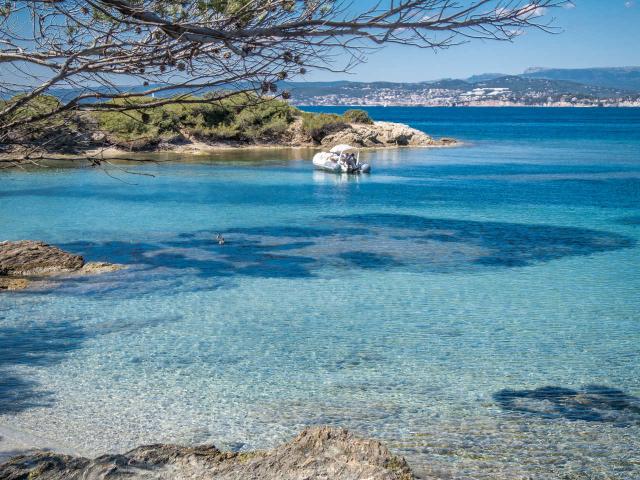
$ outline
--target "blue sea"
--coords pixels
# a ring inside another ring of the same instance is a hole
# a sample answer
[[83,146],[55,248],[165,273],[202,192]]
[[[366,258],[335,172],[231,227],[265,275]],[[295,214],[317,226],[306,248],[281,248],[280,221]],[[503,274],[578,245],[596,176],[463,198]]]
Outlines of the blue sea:
[[[287,440],[307,425],[334,424],[384,441],[423,477],[457,479],[640,479],[640,109],[418,108],[369,108],[372,118],[406,123],[435,136],[455,137],[464,143],[457,148],[401,149],[363,152],[374,173],[348,177],[312,171],[309,150],[238,151],[198,157],[156,156],[157,163],[108,165],[103,168],[53,168],[0,171],[0,239],[39,239],[85,256],[87,260],[126,263],[125,271],[48,282],[30,291],[0,294],[0,436],[14,434],[83,455],[125,450],[146,442],[208,443],[234,450],[268,448]],[[217,233],[226,237],[224,246],[215,241]]]

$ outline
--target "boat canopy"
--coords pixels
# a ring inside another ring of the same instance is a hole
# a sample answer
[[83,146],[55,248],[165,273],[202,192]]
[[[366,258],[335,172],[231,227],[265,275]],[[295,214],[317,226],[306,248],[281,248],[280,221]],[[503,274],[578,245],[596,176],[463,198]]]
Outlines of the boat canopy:
[[357,148],[349,145],[344,144],[340,144],[333,147],[330,151],[331,153],[340,154],[346,153],[349,152],[354,152],[358,150]]

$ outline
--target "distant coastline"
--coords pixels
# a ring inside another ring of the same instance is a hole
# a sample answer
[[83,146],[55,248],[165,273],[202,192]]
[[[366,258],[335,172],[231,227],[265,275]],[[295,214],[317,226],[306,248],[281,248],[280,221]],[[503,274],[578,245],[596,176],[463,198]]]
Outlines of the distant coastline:
[[640,100],[636,102],[619,104],[605,104],[601,105],[561,103],[539,104],[509,103],[488,103],[454,104],[411,104],[379,103],[359,104],[355,103],[343,104],[338,103],[332,104],[319,103],[311,104],[301,104],[295,103],[294,105],[300,108],[311,107],[359,108],[376,107],[411,108],[413,107],[418,108],[580,108],[578,109],[587,108],[593,109],[600,108],[640,108]]
[[562,70],[558,71],[536,70],[519,75],[485,74],[463,79],[447,79],[411,83],[389,82],[353,82],[349,81],[329,82],[288,83],[286,87],[291,93],[291,99],[296,105],[321,106],[403,106],[448,107],[458,106],[529,107],[640,107],[640,67],[623,69],[616,69],[584,71]]

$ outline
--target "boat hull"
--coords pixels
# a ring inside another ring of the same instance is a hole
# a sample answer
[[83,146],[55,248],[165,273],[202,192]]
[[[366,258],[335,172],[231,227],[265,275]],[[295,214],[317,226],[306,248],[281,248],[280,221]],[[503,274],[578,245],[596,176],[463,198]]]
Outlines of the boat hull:
[[316,169],[333,173],[346,173],[351,174],[366,173],[370,173],[371,168],[369,164],[360,164],[357,169],[351,170],[346,165],[333,161],[331,153],[324,152],[320,152],[314,155],[312,163]]
[[325,171],[333,173],[342,173],[342,166],[338,163],[331,160],[331,154],[324,152],[320,152],[315,154],[313,158],[313,164],[316,169]]

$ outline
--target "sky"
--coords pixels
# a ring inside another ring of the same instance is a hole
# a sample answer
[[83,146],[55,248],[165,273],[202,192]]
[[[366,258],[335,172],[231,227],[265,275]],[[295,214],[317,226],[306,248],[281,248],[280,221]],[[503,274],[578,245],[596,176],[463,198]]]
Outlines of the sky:
[[529,30],[512,42],[478,41],[436,52],[409,47],[397,46],[387,47],[370,55],[366,64],[361,64],[348,74],[330,74],[322,72],[314,72],[306,79],[317,81],[323,80],[384,81],[410,82],[448,78],[463,78],[482,73],[499,73],[512,74],[521,73],[528,67],[573,68],[629,66],[640,66],[640,0],[573,0],[574,7],[557,9],[547,15],[555,18],[554,25],[561,29],[561,33],[552,36],[539,31]]
[[[551,35],[534,29],[527,30],[513,42],[481,41],[477,40],[445,50],[435,51],[400,45],[389,46],[369,54],[366,63],[360,64],[348,73],[333,73],[311,70],[304,78],[298,77],[295,81],[314,81],[337,80],[413,82],[450,78],[466,78],[472,75],[486,73],[519,74],[529,67],[570,68],[640,66],[640,0],[573,0],[572,8],[557,8],[547,13],[560,33]],[[19,81],[15,74],[0,67],[0,81]],[[378,0],[352,0],[352,7],[364,8]]]

